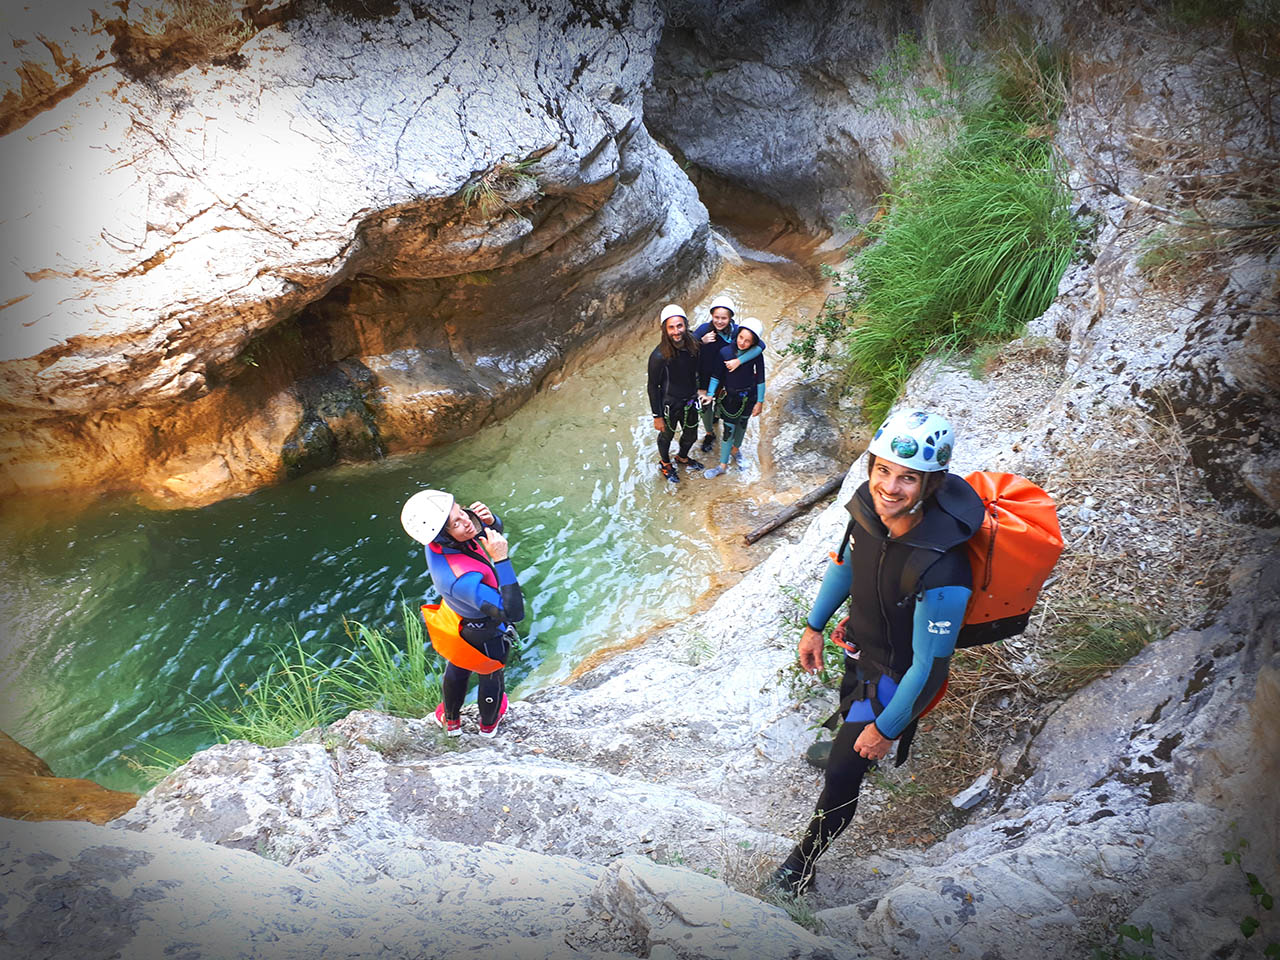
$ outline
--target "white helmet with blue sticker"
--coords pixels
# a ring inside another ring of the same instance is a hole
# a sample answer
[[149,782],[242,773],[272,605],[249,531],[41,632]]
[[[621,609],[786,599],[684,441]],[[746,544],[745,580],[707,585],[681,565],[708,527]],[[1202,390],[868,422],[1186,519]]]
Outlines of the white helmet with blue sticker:
[[944,471],[952,458],[956,436],[949,422],[939,414],[920,410],[905,409],[892,413],[877,430],[867,449],[868,453],[913,470],[928,472]]

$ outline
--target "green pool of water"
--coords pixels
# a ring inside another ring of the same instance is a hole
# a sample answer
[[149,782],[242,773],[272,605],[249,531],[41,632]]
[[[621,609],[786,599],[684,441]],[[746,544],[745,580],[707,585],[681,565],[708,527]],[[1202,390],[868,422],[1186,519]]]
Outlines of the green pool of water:
[[400,637],[399,599],[419,602],[431,595],[422,549],[404,534],[397,519],[404,498],[424,486],[446,487],[464,501],[484,500],[506,521],[529,612],[520,630],[532,642],[508,675],[521,691],[564,676],[589,651],[636,634],[692,604],[707,586],[718,555],[705,528],[705,494],[694,477],[670,493],[658,477],[644,381],[645,359],[655,340],[646,326],[608,358],[540,394],[508,420],[455,445],[374,464],[339,468],[198,510],[151,512],[123,498],[72,511],[58,498],[10,498],[0,513],[4,646],[0,661],[0,727],[46,760],[59,776],[88,777],[115,789],[147,788],[123,758],[153,748],[184,756],[216,739],[195,720],[194,705],[204,699],[233,706],[232,685],[253,682],[295,630],[304,647],[332,663],[345,643],[343,615]]

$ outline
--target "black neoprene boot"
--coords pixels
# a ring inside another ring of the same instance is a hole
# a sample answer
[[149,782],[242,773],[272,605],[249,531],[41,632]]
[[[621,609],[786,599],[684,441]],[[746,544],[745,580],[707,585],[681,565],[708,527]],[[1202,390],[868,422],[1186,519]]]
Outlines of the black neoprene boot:
[[811,887],[814,880],[814,864],[806,864],[798,848],[794,848],[784,861],[769,877],[762,886],[762,891],[767,895],[795,898],[804,895]]

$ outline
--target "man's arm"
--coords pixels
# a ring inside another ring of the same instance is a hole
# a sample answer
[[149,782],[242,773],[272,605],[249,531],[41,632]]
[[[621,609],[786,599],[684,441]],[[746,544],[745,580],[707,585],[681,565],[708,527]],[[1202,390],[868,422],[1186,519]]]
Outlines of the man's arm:
[[946,680],[956,637],[962,625],[971,590],[957,586],[926,589],[915,609],[912,642],[913,657],[911,666],[903,676],[896,691],[874,722],[880,734],[888,740],[898,737],[909,723],[921,713]]
[[653,418],[659,418],[663,417],[662,400],[662,376],[665,366],[665,362],[660,350],[656,349],[650,355],[648,363],[647,391]]
[[839,565],[832,558],[828,564],[817,596],[806,620],[806,624],[799,643],[798,652],[801,668],[807,672],[816,673],[822,668],[823,631],[830,618],[849,596],[852,574],[852,564],[847,561]]

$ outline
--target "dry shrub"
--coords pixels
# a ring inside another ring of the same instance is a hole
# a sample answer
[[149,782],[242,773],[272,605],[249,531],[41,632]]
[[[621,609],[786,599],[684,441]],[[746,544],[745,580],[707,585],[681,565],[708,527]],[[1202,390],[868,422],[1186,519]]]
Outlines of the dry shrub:
[[262,2],[230,3],[211,3],[206,0],[164,0],[160,2],[122,6],[123,16],[104,21],[103,27],[113,38],[112,50],[117,68],[134,79],[145,79],[174,74],[196,64],[237,65],[238,49],[264,25],[283,15],[261,17]]
[[1277,137],[1280,64],[1273,49],[1240,43],[1239,25],[1233,22],[1204,23],[1194,30],[1106,21],[1096,27],[1124,40],[1121,50],[1099,43],[1088,57],[1078,56],[1072,62],[1071,104],[1063,126],[1079,147],[1078,170],[1085,180],[1125,199],[1152,218],[1157,229],[1143,239],[1138,264],[1152,281],[1184,283],[1187,270],[1209,271],[1244,253],[1275,253],[1280,232],[1280,150]]

